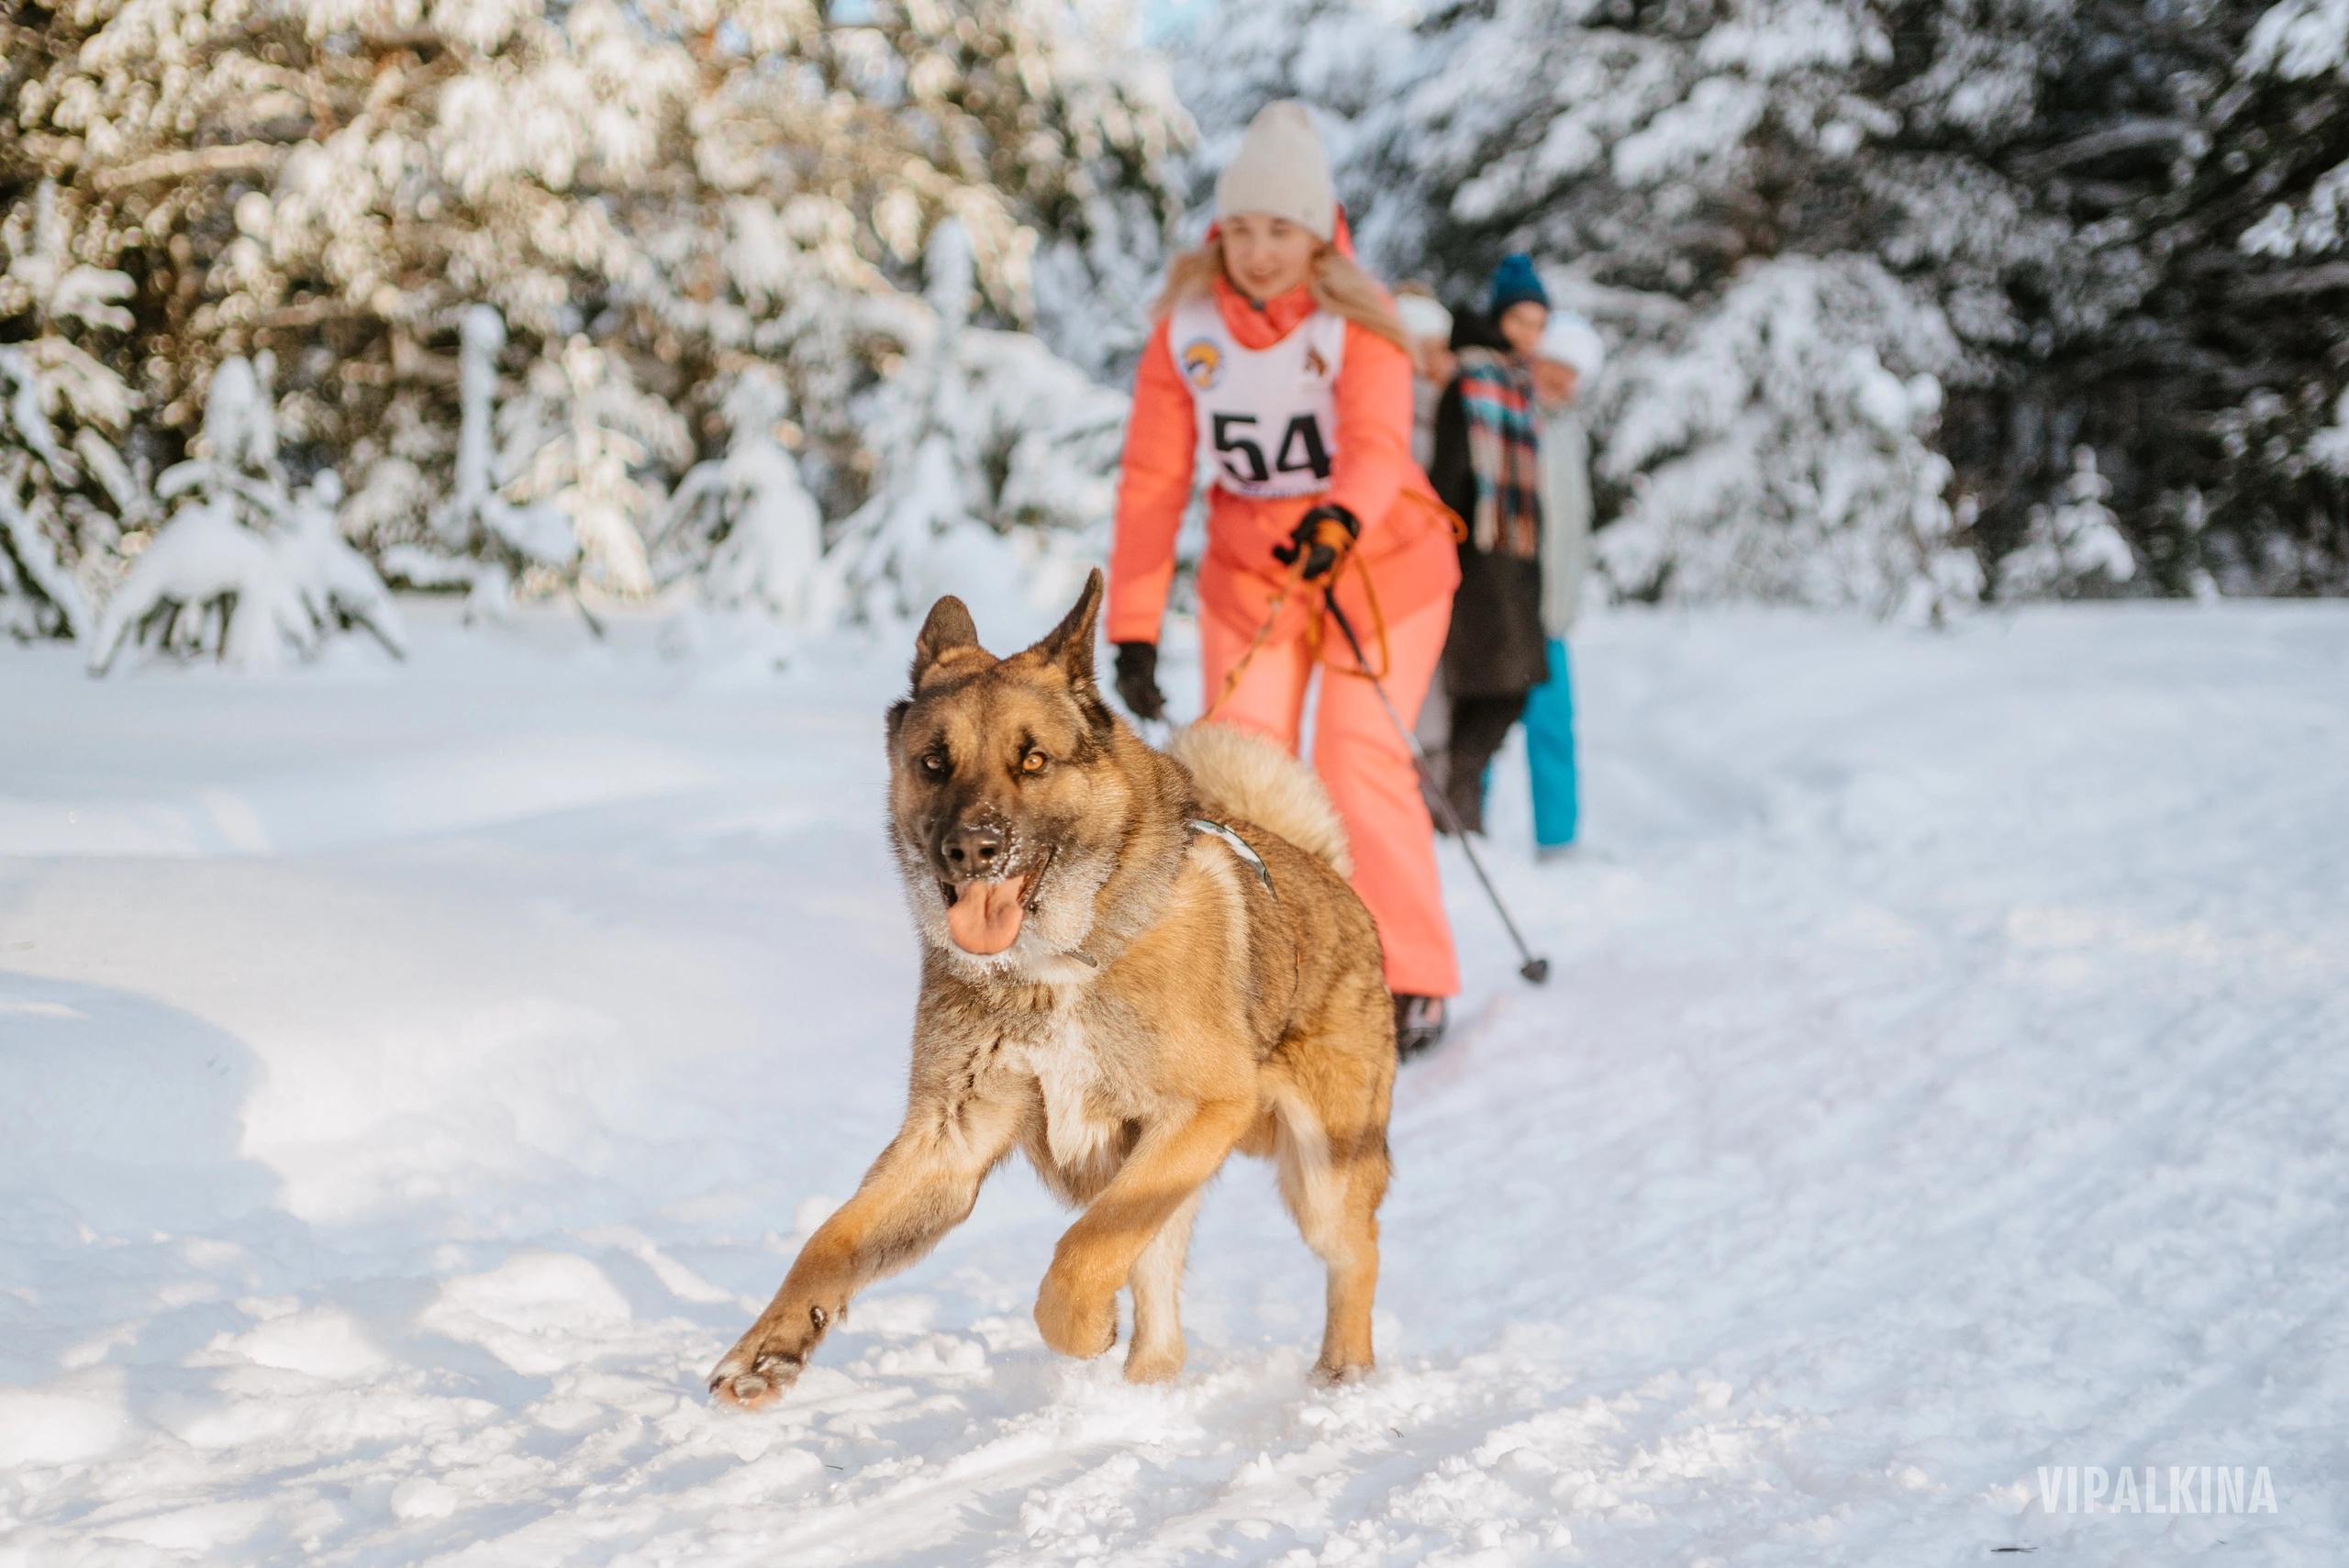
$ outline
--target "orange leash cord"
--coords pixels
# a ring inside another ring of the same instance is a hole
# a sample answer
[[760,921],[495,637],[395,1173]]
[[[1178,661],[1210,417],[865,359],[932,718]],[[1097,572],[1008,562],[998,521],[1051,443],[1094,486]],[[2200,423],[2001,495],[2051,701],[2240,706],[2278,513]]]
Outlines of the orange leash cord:
[[[1208,722],[1232,695],[1253,659],[1267,641],[1290,594],[1302,583],[1311,551],[1310,544],[1301,544],[1269,603],[1267,612],[1246,651],[1227,674],[1219,694],[1197,722]],[[1330,573],[1330,586],[1333,588],[1352,555],[1353,537],[1339,521],[1324,518],[1316,530],[1312,543],[1327,545],[1338,553]],[[1319,658],[1319,628],[1318,619],[1308,621],[1309,657]]]
[[[1227,673],[1217,696],[1196,722],[1208,723],[1233,695],[1250,664],[1269,639],[1290,594],[1301,584],[1309,550],[1302,548],[1274,593],[1265,617],[1242,656]],[[1332,669],[1334,673],[1380,682],[1391,670],[1391,654],[1386,626],[1371,572],[1365,565],[1359,570],[1379,655],[1379,667],[1375,671],[1362,662],[1363,651],[1347,631],[1358,663],[1356,669]],[[1325,588],[1325,602],[1334,607],[1334,595],[1347,567],[1355,562],[1354,538],[1335,521],[1324,521],[1317,540],[1337,550],[1340,557],[1330,572]],[[1466,524],[1442,503],[1407,489],[1402,497],[1441,515],[1456,543],[1467,538]],[[1306,625],[1309,662],[1322,662],[1322,620],[1315,616]]]
[[[1347,670],[1331,669],[1337,673],[1357,676],[1377,683],[1391,673],[1391,656],[1386,626],[1375,590],[1374,576],[1365,566],[1360,573],[1378,651],[1380,668],[1375,672],[1361,662],[1363,651],[1336,606],[1334,594],[1346,561],[1341,561],[1330,577],[1327,601],[1331,615],[1339,618],[1357,660],[1357,668]],[[1400,496],[1442,517],[1456,545],[1468,538],[1467,524],[1442,502],[1406,489]],[[1317,619],[1309,628],[1315,658],[1319,658],[1320,622]]]
[[1267,640],[1291,591],[1301,582],[1308,553],[1300,550],[1297,562],[1288,568],[1273,596],[1266,615],[1242,656],[1227,673],[1218,695],[1195,723],[1208,723],[1232,695],[1252,662]]

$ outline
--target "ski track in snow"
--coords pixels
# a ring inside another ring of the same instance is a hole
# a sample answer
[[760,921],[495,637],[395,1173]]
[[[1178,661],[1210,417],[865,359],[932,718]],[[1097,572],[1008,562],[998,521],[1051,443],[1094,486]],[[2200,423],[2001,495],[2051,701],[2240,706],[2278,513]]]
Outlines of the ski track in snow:
[[[880,715],[905,656],[894,644],[764,682],[659,662],[641,626],[584,650],[564,623],[464,634],[424,606],[408,667],[355,651],[276,679],[151,670],[94,684],[62,649],[0,654],[0,1566],[231,1563],[1961,1563],[2014,1546],[2067,1563],[2343,1561],[2349,1411],[2349,616],[2337,605],[2039,609],[1932,635],[1780,614],[1614,614],[1577,639],[1588,836],[1575,859],[1536,864],[1520,751],[1497,763],[1491,862],[1556,974],[1531,992],[1453,851],[1445,864],[1470,980],[1453,1040],[1398,1081],[1375,1376],[1337,1392],[1308,1386],[1320,1278],[1257,1165],[1235,1162],[1201,1217],[1186,1300],[1191,1365],[1166,1389],[1045,1353],[1027,1313],[1063,1217],[1015,1164],[935,1255],[865,1296],[777,1412],[711,1410],[700,1379],[895,1128],[916,961],[881,840]],[[2046,1512],[2036,1466],[2268,1466],[2279,1507],[2253,1516]]]

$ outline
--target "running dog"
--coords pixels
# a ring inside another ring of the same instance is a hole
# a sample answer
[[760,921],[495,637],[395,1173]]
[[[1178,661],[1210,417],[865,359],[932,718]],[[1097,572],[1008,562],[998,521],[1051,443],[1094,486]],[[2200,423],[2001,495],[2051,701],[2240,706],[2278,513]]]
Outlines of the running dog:
[[1152,748],[1108,707],[1096,685],[1093,654],[1103,579],[1097,570],[1059,628],[1025,651],[1001,660],[984,650],[962,601],[939,599],[918,636],[909,692],[887,715],[892,841],[924,952],[907,1118],[851,1199],[809,1238],[768,1307],[710,1374],[715,1398],[749,1408],[769,1404],[791,1385],[858,1289],[915,1262],[970,1213],[985,1176],[1017,1149],[1059,1197],[1084,1211],[1058,1241],[1033,1311],[1046,1345],[1068,1356],[1097,1357],[1116,1344],[1118,1289],[1130,1288],[1134,1324],[1123,1373],[1136,1383],[1173,1379],[1186,1359],[1176,1297],[1201,1190],[1234,1150],[1276,1160],[1283,1199],[1329,1273],[1319,1380],[1350,1381],[1373,1366],[1372,1305],[1378,1267],[1376,1213],[1391,1173],[1386,1136],[1395,1064],[1393,1015],[1373,919],[1347,884],[1348,849],[1335,811],[1312,773],[1272,742],[1228,728],[1193,727],[1165,753]]

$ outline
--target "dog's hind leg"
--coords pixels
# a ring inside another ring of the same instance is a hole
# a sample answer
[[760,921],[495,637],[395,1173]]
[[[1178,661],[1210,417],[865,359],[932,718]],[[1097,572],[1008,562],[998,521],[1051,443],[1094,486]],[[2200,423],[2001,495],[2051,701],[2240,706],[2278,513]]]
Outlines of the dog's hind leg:
[[1134,1307],[1134,1330],[1124,1369],[1126,1381],[1139,1383],[1172,1381],[1181,1370],[1187,1353],[1179,1317],[1179,1292],[1191,1232],[1203,1193],[1196,1191],[1164,1223],[1136,1260],[1128,1277]]
[[1389,1169],[1382,1127],[1331,1126],[1299,1089],[1291,1086],[1274,1096],[1278,1168],[1282,1194],[1306,1240],[1327,1267],[1325,1336],[1314,1373],[1316,1380],[1331,1383],[1353,1381],[1374,1366],[1371,1318],[1379,1264],[1376,1211],[1385,1193]]

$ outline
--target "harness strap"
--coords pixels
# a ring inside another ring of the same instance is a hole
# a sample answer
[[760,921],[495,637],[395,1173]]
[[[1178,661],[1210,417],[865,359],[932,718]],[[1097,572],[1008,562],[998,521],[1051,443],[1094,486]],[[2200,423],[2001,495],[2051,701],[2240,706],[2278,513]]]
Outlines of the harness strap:
[[1208,819],[1194,817],[1186,820],[1186,826],[1194,831],[1216,836],[1230,845],[1236,853],[1253,869],[1268,891],[1277,899],[1278,895],[1267,865],[1259,853],[1230,827]]

